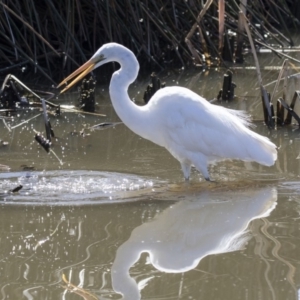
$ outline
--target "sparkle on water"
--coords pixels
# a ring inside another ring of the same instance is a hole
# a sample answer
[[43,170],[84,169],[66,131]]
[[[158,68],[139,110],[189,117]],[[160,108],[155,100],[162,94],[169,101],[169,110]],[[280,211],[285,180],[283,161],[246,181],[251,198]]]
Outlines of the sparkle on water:
[[[0,138],[9,144],[0,145],[1,164],[9,166],[11,170],[0,173],[0,281],[1,299],[88,299],[120,299],[122,295],[129,300],[150,299],[172,300],[185,299],[258,299],[299,300],[300,275],[299,260],[300,199],[299,169],[300,134],[298,128],[288,126],[270,131],[262,122],[261,100],[255,71],[241,69],[234,71],[237,100],[221,104],[233,109],[244,109],[256,120],[254,130],[270,138],[279,148],[275,166],[268,168],[257,164],[227,161],[211,167],[212,178],[217,181],[210,183],[199,181],[199,174],[193,170],[190,184],[185,183],[178,163],[167,151],[135,135],[123,125],[101,131],[86,130],[84,135],[79,133],[84,129],[106,121],[119,122],[111,105],[106,86],[97,97],[98,112],[108,115],[105,119],[90,115],[65,113],[51,120],[57,138],[53,139],[53,150],[64,163],[62,166],[52,153],[48,154],[35,143],[32,128],[44,133],[43,120],[38,117],[10,131],[3,129]],[[209,70],[189,75],[159,77],[169,86],[179,83],[210,99],[214,98],[222,87],[223,72]],[[140,101],[146,82],[138,81],[129,92]],[[263,70],[262,75],[264,83],[276,81],[279,71]],[[300,78],[294,77],[289,83],[288,100],[299,88]],[[32,112],[7,121],[8,125],[15,126],[36,113]],[[70,92],[62,102],[69,103],[77,98]],[[276,56],[273,61],[268,60],[264,65],[282,65]],[[24,186],[19,192],[9,193],[19,185]],[[34,167],[34,172],[20,171]],[[276,96],[281,97],[283,92],[279,90]]]
[[[130,192],[142,191],[150,188],[155,184],[153,180],[132,175],[110,172],[86,171],[82,170],[80,171],[55,171],[12,173],[4,173],[0,174],[0,190],[3,191],[0,195],[0,200],[12,203],[14,202],[28,204],[57,204],[61,205],[66,204],[87,204],[91,203],[109,201],[109,202],[116,201],[122,196],[122,192],[128,192],[128,200],[130,200]],[[22,185],[22,189],[18,192],[14,193],[10,191],[19,185]]]

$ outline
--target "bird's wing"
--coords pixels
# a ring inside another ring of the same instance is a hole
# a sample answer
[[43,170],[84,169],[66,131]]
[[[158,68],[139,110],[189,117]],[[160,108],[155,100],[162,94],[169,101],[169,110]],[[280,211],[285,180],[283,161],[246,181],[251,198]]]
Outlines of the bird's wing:
[[170,143],[169,147],[174,149],[174,147],[183,147],[182,151],[200,152],[211,158],[237,158],[244,159],[243,148],[243,143],[246,136],[244,131],[247,120],[243,119],[242,114],[235,113],[225,108],[208,103],[204,105],[195,101],[189,101],[185,104],[179,105],[174,104],[174,109],[170,110],[165,122],[167,138],[166,139]]
[[172,87],[159,90],[150,101],[148,108],[151,113],[152,131],[151,140],[168,149],[176,158],[182,162],[186,160],[193,161],[192,157],[200,159],[198,154],[202,153],[202,160],[206,158],[209,162],[224,159],[238,159],[246,161],[255,161],[268,166],[273,165],[277,157],[277,153],[276,146],[266,137],[264,137],[252,131],[248,128],[250,124],[249,119],[246,114],[240,111],[227,109],[221,106],[211,104],[207,101],[193,92],[187,89],[178,87]]

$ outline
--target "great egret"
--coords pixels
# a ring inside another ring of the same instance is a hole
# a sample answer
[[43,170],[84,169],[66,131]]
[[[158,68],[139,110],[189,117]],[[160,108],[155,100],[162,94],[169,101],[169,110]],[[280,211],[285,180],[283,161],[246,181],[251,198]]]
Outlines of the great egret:
[[212,104],[187,88],[175,86],[171,87],[166,87],[157,91],[147,104],[143,106],[138,106],[131,101],[128,95],[128,87],[136,79],[139,69],[139,64],[133,52],[118,43],[109,43],[103,45],[89,60],[60,83],[59,87],[76,76],[78,76],[60,92],[62,93],[71,87],[88,73],[106,63],[114,61],[118,62],[122,68],[113,73],[110,83],[109,92],[114,109],[124,124],[137,134],[165,148],[180,162],[185,179],[189,180],[191,165],[202,173],[206,180],[210,180],[208,169],[208,164],[227,159],[237,159],[245,161],[253,161],[268,166],[272,166],[277,158],[277,148],[269,139],[254,132],[248,128],[250,124],[248,116],[243,111],[236,111]]

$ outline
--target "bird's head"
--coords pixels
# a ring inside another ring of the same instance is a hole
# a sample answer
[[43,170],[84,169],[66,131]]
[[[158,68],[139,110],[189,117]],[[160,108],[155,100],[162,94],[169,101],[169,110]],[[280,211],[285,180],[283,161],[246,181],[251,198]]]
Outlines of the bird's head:
[[64,92],[70,88],[89,73],[102,65],[112,61],[116,61],[121,64],[126,65],[126,69],[131,71],[127,75],[128,79],[132,75],[132,82],[136,77],[139,67],[138,63],[134,55],[130,50],[123,46],[119,44],[115,43],[109,43],[103,45],[88,61],[71,74],[61,82],[58,86],[58,88],[65,84],[72,79],[73,79],[70,83],[66,85],[60,93]]
[[[64,88],[60,93],[62,93],[66,91],[74,85],[89,73],[98,67],[110,61],[111,60],[107,60],[105,55],[106,49],[103,45],[89,60],[71,74],[60,83],[57,87],[58,88],[65,84],[67,85]],[[71,80],[72,80],[70,83],[66,84],[66,83]]]

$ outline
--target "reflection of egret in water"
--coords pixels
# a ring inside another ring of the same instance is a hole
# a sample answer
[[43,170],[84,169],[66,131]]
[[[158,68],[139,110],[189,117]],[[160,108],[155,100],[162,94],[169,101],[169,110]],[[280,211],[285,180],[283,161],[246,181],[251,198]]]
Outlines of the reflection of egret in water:
[[204,257],[210,254],[224,253],[241,249],[247,240],[246,230],[250,221],[257,218],[268,216],[275,207],[277,198],[277,191],[271,187],[258,190],[248,190],[244,192],[232,192],[220,194],[214,193],[207,193],[201,196],[202,199],[184,200],[172,205],[160,214],[152,221],[141,225],[133,230],[129,239],[119,247],[112,269],[112,282],[114,290],[119,293],[123,294],[124,298],[132,300],[140,299],[140,293],[137,282],[129,275],[129,269],[139,260],[141,253],[145,252],[149,253],[150,261],[154,267],[160,271],[174,273],[185,272],[195,268]]

